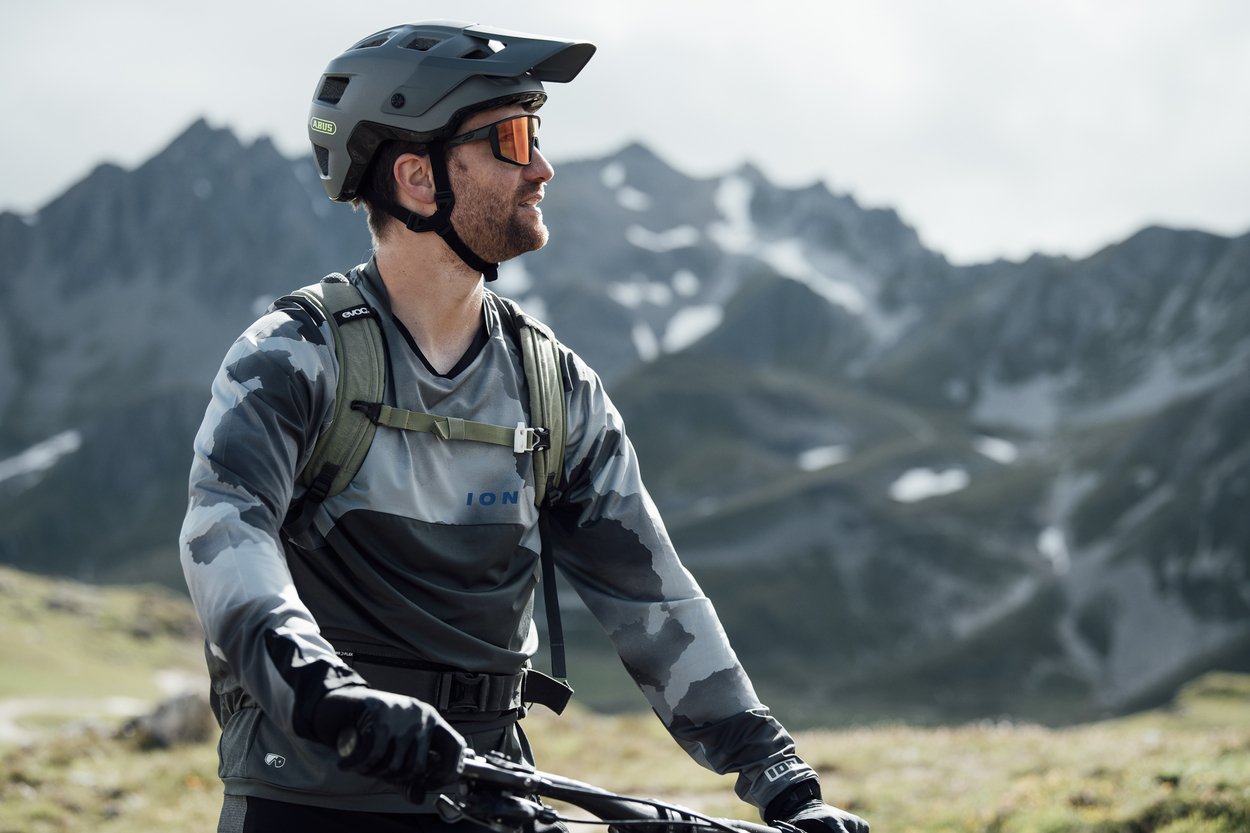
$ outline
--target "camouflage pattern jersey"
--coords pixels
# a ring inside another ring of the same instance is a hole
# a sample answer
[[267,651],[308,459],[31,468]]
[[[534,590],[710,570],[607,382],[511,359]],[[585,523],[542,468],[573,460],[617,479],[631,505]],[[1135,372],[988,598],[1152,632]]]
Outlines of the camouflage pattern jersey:
[[[280,531],[289,506],[301,496],[298,474],[333,413],[338,370],[328,327],[300,309],[274,306],[234,343],[213,383],[211,401],[195,441],[189,505],[181,536],[181,563],[205,635],[214,706],[223,727],[220,767],[227,793],[374,811],[413,810],[392,785],[337,770],[334,750],[307,739],[310,706],[326,689],[363,680],[338,653],[357,651],[487,674],[517,674],[539,648],[533,608],[541,542],[529,455],[485,443],[440,440],[436,435],[379,428],[359,474],[344,492],[323,502],[308,530],[284,544]],[[792,739],[761,703],[730,647],[709,600],[680,562],[644,485],[619,415],[592,370],[563,346],[569,428],[563,477],[546,526],[558,567],[609,635],[628,670],[677,742],[702,764],[718,772],[738,772],[738,795],[760,808],[794,781],[815,775],[795,754]],[[507,426],[526,419],[528,396],[518,347],[503,326],[499,300],[486,292],[483,335],[447,376],[433,372],[394,315],[374,262],[348,274],[378,313],[391,363],[385,399],[391,406]]]

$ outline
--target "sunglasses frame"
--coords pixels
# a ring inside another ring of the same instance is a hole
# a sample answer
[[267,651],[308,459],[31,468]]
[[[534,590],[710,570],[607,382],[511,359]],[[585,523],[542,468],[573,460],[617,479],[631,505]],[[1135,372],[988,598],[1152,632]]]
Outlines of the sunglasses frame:
[[[455,146],[485,139],[489,140],[492,152],[495,158],[503,162],[521,167],[525,167],[533,161],[535,150],[540,148],[538,136],[542,121],[538,115],[530,113],[526,113],[508,117],[468,132],[454,136],[446,140],[445,147],[449,149]],[[502,124],[519,119],[529,119],[534,120],[530,129],[530,161],[522,162],[506,157],[502,152],[500,146],[498,127]]]

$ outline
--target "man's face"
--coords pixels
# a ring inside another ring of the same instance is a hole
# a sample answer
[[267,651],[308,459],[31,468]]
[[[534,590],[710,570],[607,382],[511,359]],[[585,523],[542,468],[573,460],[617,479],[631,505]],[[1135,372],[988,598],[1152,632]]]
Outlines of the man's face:
[[[547,242],[548,234],[538,202],[543,198],[546,183],[554,174],[552,167],[536,148],[529,165],[519,166],[494,158],[489,141],[475,141],[453,147],[448,156],[448,168],[456,201],[452,214],[452,224],[463,241],[479,256],[491,262],[501,262],[540,248]],[[526,111],[517,104],[475,113],[460,126],[458,133],[464,133]]]

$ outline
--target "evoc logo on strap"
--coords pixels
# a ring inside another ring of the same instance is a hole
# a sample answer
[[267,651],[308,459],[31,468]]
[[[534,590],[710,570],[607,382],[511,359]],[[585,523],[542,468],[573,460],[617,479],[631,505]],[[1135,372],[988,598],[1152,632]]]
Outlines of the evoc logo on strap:
[[374,312],[368,305],[360,305],[335,313],[335,318],[337,322],[341,324],[350,321],[374,317]]

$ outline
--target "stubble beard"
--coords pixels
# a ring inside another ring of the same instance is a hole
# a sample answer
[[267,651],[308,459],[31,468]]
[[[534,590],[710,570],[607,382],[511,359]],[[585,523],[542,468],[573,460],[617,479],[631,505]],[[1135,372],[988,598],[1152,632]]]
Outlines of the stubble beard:
[[520,204],[535,188],[525,186],[502,200],[487,193],[466,177],[460,177],[461,182],[453,187],[457,199],[452,214],[452,224],[460,238],[476,255],[489,262],[499,263],[541,248],[548,242],[549,234],[541,213],[533,214],[521,208]]

